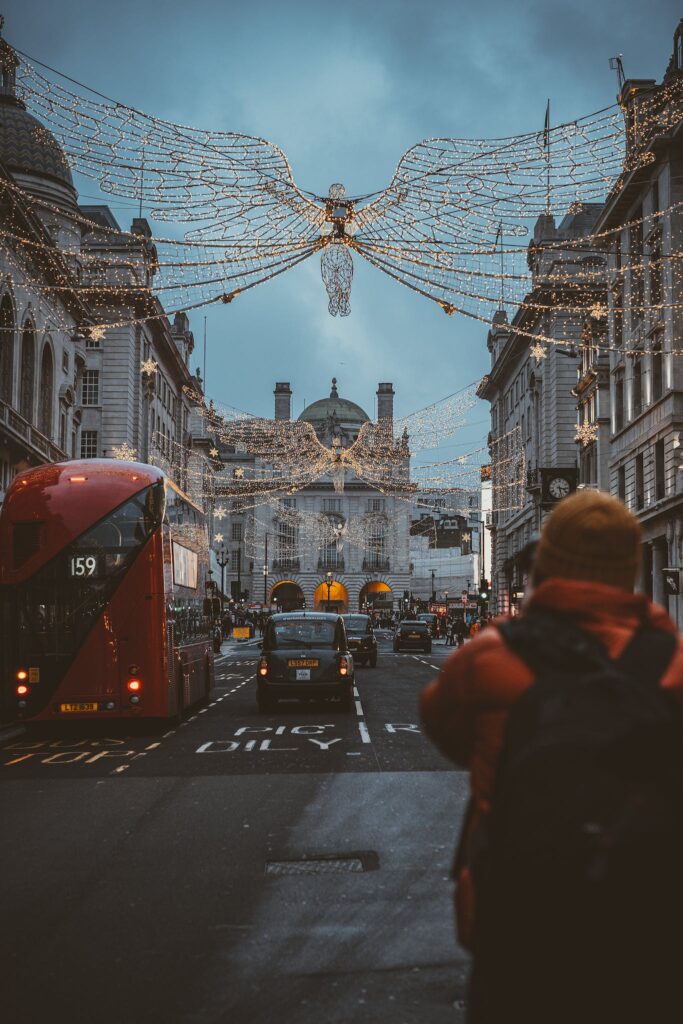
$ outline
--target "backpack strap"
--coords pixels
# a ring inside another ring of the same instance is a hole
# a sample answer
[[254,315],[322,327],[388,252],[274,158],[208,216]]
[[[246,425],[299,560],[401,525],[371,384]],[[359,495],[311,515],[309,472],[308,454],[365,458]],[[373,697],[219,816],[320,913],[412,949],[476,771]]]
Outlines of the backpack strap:
[[657,686],[673,658],[677,645],[677,634],[646,627],[637,631],[616,663],[620,669],[628,675],[650,686]]
[[613,669],[615,665],[628,676],[649,686],[658,685],[673,657],[677,644],[677,634],[646,627],[637,631],[618,660],[610,659],[603,644],[595,637],[579,627],[567,617],[556,613],[535,611],[521,617],[504,621],[496,624],[506,642],[530,667],[537,674],[542,670],[565,672],[589,668]]
[[545,611],[534,611],[518,618],[506,620],[496,625],[509,647],[537,674],[542,670],[564,673],[589,668],[604,668],[612,665],[604,645],[595,637],[579,627],[567,616]]

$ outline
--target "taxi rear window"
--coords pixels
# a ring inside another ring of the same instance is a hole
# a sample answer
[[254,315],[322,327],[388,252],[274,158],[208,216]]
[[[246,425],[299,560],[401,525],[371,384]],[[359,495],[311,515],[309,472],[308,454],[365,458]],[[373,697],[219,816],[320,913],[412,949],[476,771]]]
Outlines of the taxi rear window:
[[271,622],[271,640],[277,647],[304,644],[318,646],[333,646],[335,641],[336,622],[328,620],[298,619]]

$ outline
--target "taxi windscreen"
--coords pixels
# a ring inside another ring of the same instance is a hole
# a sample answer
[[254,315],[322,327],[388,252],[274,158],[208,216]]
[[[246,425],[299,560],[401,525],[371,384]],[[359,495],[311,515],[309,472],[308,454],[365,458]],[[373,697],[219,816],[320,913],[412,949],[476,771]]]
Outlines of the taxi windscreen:
[[349,616],[343,616],[347,632],[365,632],[368,630],[369,622],[368,618],[364,615],[358,616]]
[[271,622],[271,645],[279,647],[296,646],[304,645],[313,647],[318,646],[334,646],[336,622],[325,620],[306,619],[302,618]]

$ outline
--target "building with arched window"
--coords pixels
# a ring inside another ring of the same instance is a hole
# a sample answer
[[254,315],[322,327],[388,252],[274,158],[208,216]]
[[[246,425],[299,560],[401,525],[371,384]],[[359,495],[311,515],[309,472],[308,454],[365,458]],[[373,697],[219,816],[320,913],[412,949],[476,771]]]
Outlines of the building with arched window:
[[[312,610],[357,611],[361,609],[398,610],[406,592],[410,592],[410,503],[406,496],[378,490],[346,468],[342,479],[336,474],[325,475],[284,498],[252,508],[237,501],[221,501],[221,480],[259,472],[258,459],[219,446],[223,470],[218,475],[216,485],[221,514],[220,532],[227,561],[226,592],[234,596],[247,592],[252,603],[272,605],[287,610],[303,606]],[[329,396],[307,405],[297,420],[311,425],[319,441],[330,449],[351,447],[365,424],[369,436],[379,423],[384,445],[390,437],[391,460],[404,482],[409,481],[409,454],[405,438],[393,438],[393,385],[380,383],[377,393],[378,420],[375,424],[359,405],[340,396],[334,379]],[[289,383],[279,382],[275,388],[275,421],[291,420],[292,393]]]
[[0,502],[9,483],[16,473],[41,463],[63,459],[76,453],[80,416],[74,399],[79,371],[84,356],[79,330],[88,320],[88,311],[78,295],[78,268],[73,256],[80,244],[77,197],[68,163],[57,141],[36,118],[29,114],[16,91],[17,56],[11,47],[0,38],[0,225],[29,244],[0,246]]
[[[134,452],[138,458],[160,464],[183,486],[188,487],[188,449],[191,443],[192,407],[183,390],[187,384],[201,391],[201,382],[190,375],[189,360],[194,344],[187,316],[180,312],[169,322],[159,301],[150,291],[156,267],[156,253],[148,222],[136,217],[127,233],[121,229],[108,206],[80,206],[68,161],[52,133],[27,111],[16,89],[17,54],[0,36],[0,225],[9,237],[21,238],[22,244],[5,243],[0,248],[0,503],[11,479],[20,471],[42,463],[78,457],[114,457],[121,451]],[[96,301],[89,289],[87,303],[80,298],[82,287],[91,288],[125,262],[131,287],[120,300]],[[148,312],[150,320],[137,322],[141,311]],[[90,329],[94,323],[102,329],[95,334]],[[107,331],[106,323],[118,324]]]

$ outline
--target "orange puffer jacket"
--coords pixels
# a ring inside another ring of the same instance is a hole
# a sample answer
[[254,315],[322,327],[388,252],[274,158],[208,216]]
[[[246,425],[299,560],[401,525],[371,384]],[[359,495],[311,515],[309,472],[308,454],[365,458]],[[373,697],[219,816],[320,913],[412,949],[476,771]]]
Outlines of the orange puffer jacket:
[[[470,769],[472,802],[467,828],[473,832],[482,814],[489,810],[497,762],[502,746],[508,712],[514,703],[534,681],[534,674],[521,659],[509,649],[494,622],[447,659],[437,679],[426,687],[421,696],[421,713],[426,732],[444,754],[461,767]],[[577,625],[599,638],[612,658],[618,658],[638,629],[645,626],[675,633],[676,627],[664,610],[641,594],[635,594],[607,585],[555,578],[544,581],[525,603],[524,610],[546,610],[567,615]],[[474,895],[469,893],[470,879],[466,869],[459,877],[464,889],[457,900],[461,941],[467,946],[471,933]],[[662,679],[661,685],[678,691],[683,699],[683,639],[679,636],[677,650]]]

